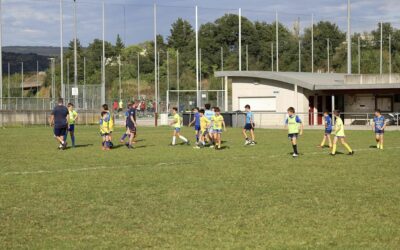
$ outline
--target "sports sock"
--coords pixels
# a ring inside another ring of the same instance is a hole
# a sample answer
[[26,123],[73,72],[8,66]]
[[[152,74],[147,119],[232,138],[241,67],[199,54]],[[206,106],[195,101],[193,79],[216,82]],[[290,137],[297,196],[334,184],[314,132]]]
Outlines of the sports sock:
[[200,135],[196,134],[196,142],[199,142],[199,136]]
[[381,142],[380,145],[380,149],[383,149],[383,142]]
[[172,145],[175,145],[176,143],[176,138],[177,137],[173,136],[172,141]]
[[325,136],[324,139],[322,141],[320,146],[323,147],[324,146],[326,141]]
[[296,145],[292,145],[293,147],[294,153],[297,154],[298,154],[297,147],[297,143]]
[[379,149],[380,147],[380,143],[378,142],[376,147]]
[[185,137],[181,136],[178,137],[185,142],[189,142],[188,141]]
[[332,154],[336,154],[337,144],[333,144],[332,150]]
[[72,145],[75,146],[75,136],[71,136]]
[[126,140],[124,139],[129,135],[125,133],[125,135],[124,133],[120,140],[122,141]]
[[350,146],[346,143],[343,143],[343,146],[350,152],[352,152],[352,150]]

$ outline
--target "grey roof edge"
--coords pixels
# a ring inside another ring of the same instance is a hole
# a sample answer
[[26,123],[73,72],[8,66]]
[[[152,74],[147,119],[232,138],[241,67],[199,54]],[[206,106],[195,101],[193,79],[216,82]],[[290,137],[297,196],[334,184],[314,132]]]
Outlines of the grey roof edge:
[[284,76],[281,74],[273,72],[263,71],[219,71],[215,72],[215,77],[226,77],[224,76],[233,77],[248,77],[264,79],[269,79],[287,83],[294,85],[297,85],[304,88],[311,90],[315,90],[315,85],[311,83],[305,82],[295,78],[288,76]]

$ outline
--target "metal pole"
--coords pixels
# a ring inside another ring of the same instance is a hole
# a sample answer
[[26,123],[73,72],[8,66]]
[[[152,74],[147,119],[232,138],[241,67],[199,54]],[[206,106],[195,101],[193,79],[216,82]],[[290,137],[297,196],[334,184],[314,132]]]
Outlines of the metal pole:
[[[153,8],[154,34],[154,65],[155,71],[154,69],[155,75],[155,94],[154,92],[155,103],[157,100],[157,74],[158,76],[157,69],[157,8],[155,2]],[[157,116],[158,111],[158,103],[155,108],[155,116]],[[157,122],[157,117],[155,118]]]
[[311,23],[311,72],[314,73],[314,14],[312,14]]
[[60,0],[60,62],[60,68],[61,88],[61,97],[64,98],[65,98],[65,94],[64,77],[64,61],[63,54],[64,56],[63,49],[63,0]]
[[84,82],[83,95],[83,103],[84,109],[87,109],[86,94],[86,57],[82,58],[84,59],[83,61],[84,73],[83,78],[84,76],[83,82],[84,80],[83,84]]
[[358,74],[361,74],[361,51],[360,40],[360,36],[358,36]]
[[276,72],[279,72],[279,26],[278,13],[276,10]]
[[389,40],[389,73],[391,76],[392,70],[392,58],[391,43],[391,35],[390,33],[388,38]]
[[137,57],[137,86],[138,100],[140,97],[140,55],[138,52]]
[[380,25],[380,74],[384,73],[383,72],[383,24],[381,20]]
[[[76,5],[76,0],[74,0],[74,87],[77,88],[78,88],[78,79],[77,56],[77,24]],[[78,106],[78,96],[75,96],[75,105]]]
[[118,59],[118,66],[119,82],[119,99],[121,102],[122,98],[122,86],[121,71],[121,58],[119,54]]
[[[199,50],[199,88],[200,94],[201,96],[202,86],[202,51],[200,47]],[[201,106],[199,102],[198,106]]]
[[7,94],[9,101],[10,99],[11,94],[10,91],[10,64],[8,61],[8,96]]
[[[38,89],[39,83],[39,62],[37,59],[37,63],[36,67],[37,65],[36,70],[36,89]],[[37,94],[36,92],[36,97],[38,97]]]
[[177,95],[178,113],[180,110],[180,91],[179,93],[180,89],[180,75],[179,58],[179,50],[177,50],[177,78],[177,90],[178,90]]
[[123,19],[124,23],[124,43],[127,44],[126,37],[126,9],[124,4],[123,9],[123,13],[124,21]]
[[[157,106],[159,106],[160,102],[160,51],[158,51],[157,56]],[[161,112],[161,110],[157,108],[157,110]]]
[[106,101],[105,81],[105,60],[106,62],[105,53],[105,3],[103,0],[102,5],[102,66],[101,64],[102,68],[101,87],[101,101],[103,105]]
[[243,70],[242,69],[242,45],[241,28],[241,8],[239,8],[239,37],[238,53],[239,57],[239,71]]
[[170,79],[169,64],[169,52],[167,49],[167,89],[169,92],[170,88]]
[[274,70],[274,45],[272,41],[271,43],[271,72],[275,71]]
[[352,63],[351,46],[351,3],[350,1],[352,0],[348,0],[347,7],[347,73],[350,74],[352,73]]
[[69,83],[70,77],[70,72],[69,65],[70,67],[69,63],[70,65],[69,60],[69,58],[67,58],[67,86],[66,91],[67,89],[66,96],[67,100],[69,103],[70,95],[70,85],[69,87],[70,83],[69,85],[70,81]]
[[2,24],[2,0],[0,0],[0,110],[4,109],[3,108],[3,72],[2,65],[3,67],[2,60]]
[[246,71],[250,70],[249,69],[249,61],[248,58],[249,60],[248,55],[248,46],[246,43]]
[[21,62],[21,92],[22,90],[21,95],[22,99],[24,96],[23,94],[24,90],[24,64],[25,63]]
[[327,38],[327,73],[330,73],[330,57],[329,44],[329,40],[331,39]]
[[298,65],[299,63],[298,67],[298,71],[301,72],[301,41],[299,38],[298,43]]
[[198,7],[196,4],[195,11],[195,28],[196,46],[196,97],[197,95],[196,101],[196,105],[199,105],[200,102],[199,97],[199,50],[198,25]]

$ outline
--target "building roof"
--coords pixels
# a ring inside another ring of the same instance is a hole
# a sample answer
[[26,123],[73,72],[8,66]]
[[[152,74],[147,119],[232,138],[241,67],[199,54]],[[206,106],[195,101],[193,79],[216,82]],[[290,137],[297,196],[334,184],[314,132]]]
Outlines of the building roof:
[[[217,71],[215,74],[216,77],[224,77],[226,76],[232,78],[253,78],[256,82],[256,79],[266,79],[278,81],[300,86],[300,87],[311,90],[346,90],[369,89],[400,89],[400,82],[396,83],[382,82],[373,82],[363,83],[362,79],[371,76],[376,76],[374,75],[351,75],[352,80],[349,82],[349,75],[338,73],[321,73],[299,72],[282,72],[260,71]],[[354,76],[358,76],[361,79],[359,83],[355,83]]]

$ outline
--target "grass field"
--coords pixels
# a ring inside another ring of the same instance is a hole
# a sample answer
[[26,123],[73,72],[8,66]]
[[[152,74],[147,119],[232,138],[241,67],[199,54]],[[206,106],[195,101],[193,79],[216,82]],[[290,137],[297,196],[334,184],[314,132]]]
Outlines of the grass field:
[[[294,160],[290,155],[291,147],[284,130],[256,130],[258,145],[245,147],[239,129],[231,129],[223,135],[225,148],[220,151],[209,149],[196,150],[187,146],[167,147],[171,139],[170,128],[140,128],[137,148],[131,151],[122,146],[107,152],[101,151],[97,127],[77,127],[77,148],[58,151],[50,129],[40,128],[16,128],[0,129],[0,249],[14,248],[35,249],[154,248],[195,249],[253,249],[258,248],[291,249],[400,249],[400,132],[387,132],[385,150],[381,151],[370,147],[375,145],[372,131],[347,131],[348,141],[356,152],[355,156],[340,154],[335,157],[328,156],[328,149],[321,150],[315,147],[320,141],[321,131],[306,131],[299,143],[300,157]],[[193,129],[184,129],[182,133],[192,137]],[[116,137],[122,135],[120,130],[115,133]],[[339,145],[339,151],[346,152]]]

